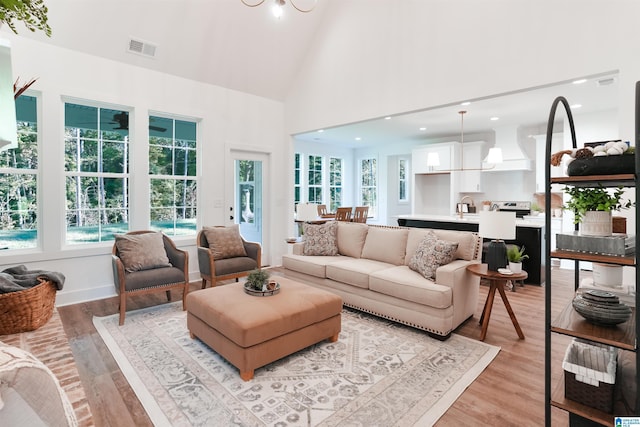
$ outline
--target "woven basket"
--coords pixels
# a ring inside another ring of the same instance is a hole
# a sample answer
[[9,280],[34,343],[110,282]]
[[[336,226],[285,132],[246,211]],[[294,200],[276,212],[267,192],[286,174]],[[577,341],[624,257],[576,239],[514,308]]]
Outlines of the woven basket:
[[41,281],[41,283],[31,288],[19,291],[0,294],[0,335],[5,335],[35,330],[45,324],[52,316],[55,303],[56,292],[57,290],[54,284],[50,281]]
[[595,408],[604,412],[611,413],[613,409],[613,400],[616,376],[617,352],[615,348],[601,344],[588,342],[574,338],[567,349],[563,363],[565,378],[565,397],[582,404]]

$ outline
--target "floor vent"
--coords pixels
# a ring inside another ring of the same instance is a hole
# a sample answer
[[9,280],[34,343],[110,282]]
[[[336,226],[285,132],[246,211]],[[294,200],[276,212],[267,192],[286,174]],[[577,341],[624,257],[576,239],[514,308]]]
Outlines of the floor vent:
[[149,57],[155,57],[156,49],[156,45],[151,44],[147,42],[132,38],[129,42],[128,49],[129,52]]

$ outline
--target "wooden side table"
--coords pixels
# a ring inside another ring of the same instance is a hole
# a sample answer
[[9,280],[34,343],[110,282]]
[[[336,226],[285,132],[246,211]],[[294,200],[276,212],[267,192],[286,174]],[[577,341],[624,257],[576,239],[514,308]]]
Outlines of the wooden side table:
[[520,339],[525,338],[514,313],[507,298],[504,288],[505,281],[525,280],[529,275],[524,271],[520,273],[506,274],[502,274],[496,271],[489,271],[487,264],[472,264],[466,267],[468,271],[473,274],[489,280],[490,284],[490,289],[486,299],[480,321],[482,328],[480,338],[481,342],[486,338],[486,334],[494,300],[496,290],[499,292],[511,320]]

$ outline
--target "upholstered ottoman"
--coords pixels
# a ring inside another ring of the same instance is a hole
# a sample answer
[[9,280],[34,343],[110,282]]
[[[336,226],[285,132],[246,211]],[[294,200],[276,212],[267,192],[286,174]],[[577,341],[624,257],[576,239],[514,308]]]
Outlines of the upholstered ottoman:
[[337,341],[341,326],[342,299],[337,295],[281,277],[277,277],[282,289],[278,294],[266,297],[251,296],[244,292],[243,283],[235,283],[193,292],[187,294],[187,325],[192,338],[197,337],[239,369],[241,378],[246,381],[253,378],[254,370],[267,364],[326,339],[332,342]]

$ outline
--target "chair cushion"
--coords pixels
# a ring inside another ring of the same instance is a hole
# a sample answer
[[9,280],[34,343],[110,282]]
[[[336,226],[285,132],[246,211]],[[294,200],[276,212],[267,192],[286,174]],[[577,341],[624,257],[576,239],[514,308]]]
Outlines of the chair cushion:
[[126,272],[132,272],[163,267],[171,266],[168,259],[164,245],[163,237],[160,232],[152,232],[141,234],[133,234],[115,235],[115,244],[117,248],[119,257],[122,261]]
[[338,222],[337,240],[338,250],[339,254],[355,258],[360,258],[367,234],[368,227],[367,224],[343,222]]
[[323,224],[313,224],[303,223],[304,242],[303,255],[329,256],[334,256],[338,254],[337,237],[337,222],[333,221],[329,221]]
[[364,246],[362,250],[362,258],[375,260],[395,265],[402,265],[404,262],[408,233],[408,229],[400,229],[376,227],[369,227]]
[[458,246],[458,242],[450,242],[438,239],[435,233],[430,231],[426,235],[423,240],[418,246],[409,264],[409,268],[422,274],[425,278],[430,279],[435,278],[436,273],[436,269],[440,266],[450,263],[455,259],[455,254]]
[[174,284],[179,283],[185,283],[185,276],[183,271],[175,267],[163,267],[149,270],[144,270],[133,272],[127,275],[126,279],[125,290],[128,291]]
[[232,258],[217,260],[214,261],[215,266],[215,270],[216,276],[222,276],[235,273],[246,272],[257,269],[258,267],[256,260],[249,257],[236,257]]
[[238,224],[233,224],[235,225],[225,227],[221,226],[211,227],[204,227],[203,230],[209,244],[209,248],[211,251],[215,260],[237,257],[245,257],[247,254],[243,243]]

